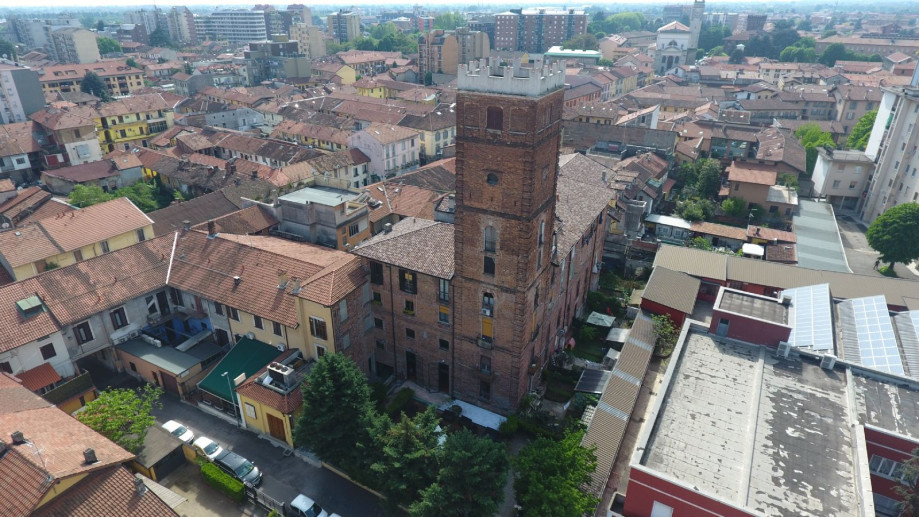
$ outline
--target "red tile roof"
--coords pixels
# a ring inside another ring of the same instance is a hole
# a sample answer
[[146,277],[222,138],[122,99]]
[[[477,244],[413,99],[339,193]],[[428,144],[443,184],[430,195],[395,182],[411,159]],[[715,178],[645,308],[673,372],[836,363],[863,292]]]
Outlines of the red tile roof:
[[175,516],[179,515],[149,489],[142,494],[138,494],[134,483],[135,477],[124,466],[115,466],[92,474],[35,512],[33,517],[56,517],[61,516],[78,517],[120,516],[143,517],[163,517]]
[[[214,219],[216,232],[243,235],[247,235],[256,234],[267,230],[277,225],[279,221],[269,213],[257,205],[249,207]],[[195,229],[200,230],[207,230],[207,221],[196,226]]]
[[771,165],[769,169],[754,167],[750,164],[733,162],[726,170],[729,181],[733,182],[748,183],[771,186],[776,184],[777,173]]
[[[241,395],[249,398],[279,411],[283,414],[289,415],[294,413],[302,404],[302,390],[299,386],[293,389],[289,393],[284,394],[270,388],[261,385],[256,382],[257,378],[263,374],[268,370],[267,366],[257,372],[244,382],[237,387],[236,391]],[[276,358],[279,363],[297,351],[292,349]]]
[[43,175],[59,178],[74,183],[80,183],[107,178],[118,175],[118,171],[113,166],[109,160],[100,160],[93,162],[89,162],[78,165],[43,171]]
[[30,515],[32,511],[50,486],[49,476],[41,467],[30,462],[24,454],[32,451],[21,451],[17,448],[12,448],[5,454],[0,455],[0,510],[0,515],[14,517]]
[[21,381],[23,386],[34,392],[51,385],[62,380],[61,376],[58,373],[49,363],[44,363],[34,368],[16,374],[16,377]]

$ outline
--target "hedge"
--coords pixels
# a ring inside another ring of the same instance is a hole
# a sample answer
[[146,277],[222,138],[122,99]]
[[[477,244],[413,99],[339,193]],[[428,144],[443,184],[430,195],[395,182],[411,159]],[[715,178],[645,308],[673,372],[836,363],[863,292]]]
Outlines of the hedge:
[[414,391],[409,388],[404,388],[398,392],[386,409],[387,414],[392,418],[397,419],[404,408],[414,397]]
[[245,501],[246,495],[243,483],[227,474],[216,466],[210,463],[206,463],[201,466],[201,472],[204,479],[208,484],[227,494],[230,498],[238,502]]

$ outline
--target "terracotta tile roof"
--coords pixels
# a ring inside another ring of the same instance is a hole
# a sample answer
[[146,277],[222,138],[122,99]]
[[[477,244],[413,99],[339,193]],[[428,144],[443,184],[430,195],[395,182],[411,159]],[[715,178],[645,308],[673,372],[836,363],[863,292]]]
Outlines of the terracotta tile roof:
[[693,232],[701,233],[738,240],[743,242],[747,240],[747,230],[744,228],[739,228],[715,223],[705,222],[693,222],[691,228]]
[[[0,192],[10,192],[15,190],[16,188],[13,182],[9,178],[0,179]],[[0,126],[1,128],[5,126]]]
[[214,148],[214,144],[213,142],[201,134],[192,132],[186,132],[179,134],[175,137],[176,141],[181,143],[188,151],[197,151]]
[[792,232],[790,232],[753,225],[748,225],[746,232],[746,236],[752,239],[764,239],[770,241],[777,240],[778,242],[791,243],[796,243],[796,235]]
[[355,254],[374,260],[390,264],[440,278],[449,279],[453,277],[455,265],[454,260],[454,228],[452,224],[442,223],[412,217],[404,219],[393,225],[391,232],[379,233],[353,249]]
[[67,491],[36,511],[33,515],[37,517],[55,517],[59,516],[82,517],[96,517],[106,515],[114,516],[119,515],[137,517],[166,517],[179,515],[151,490],[147,490],[141,495],[136,492],[134,482],[135,477],[124,466],[116,466],[92,474]]
[[43,175],[54,177],[66,180],[73,183],[81,183],[116,176],[119,174],[110,161],[105,159],[97,161],[85,163],[78,165],[43,171]]
[[[39,467],[47,470],[56,480],[79,473],[89,472],[120,464],[133,458],[133,455],[98,433],[13,381],[0,380],[0,414],[0,435],[7,437],[14,431],[21,431],[26,439],[41,450],[41,456],[35,455],[29,444],[11,445],[15,449],[22,451],[27,460]],[[98,461],[89,466],[85,462],[83,452],[86,448],[93,448]]]
[[57,254],[71,251],[152,224],[152,220],[144,214],[127,198],[116,199],[71,212],[60,217],[45,219],[11,232],[0,233],[0,252],[13,268],[34,262]]
[[559,257],[564,257],[584,236],[602,213],[613,197],[613,190],[609,189],[603,179],[603,175],[607,168],[585,156],[577,154],[559,168],[557,184],[558,201],[556,203],[556,217],[561,223],[555,224]]
[[45,362],[38,366],[29,370],[19,372],[16,376],[22,383],[24,387],[34,392],[46,387],[50,386],[62,380],[61,376],[58,373],[49,363]]
[[30,121],[5,124],[0,124],[0,156],[13,156],[41,151],[41,147],[33,134],[35,123]]
[[[261,385],[256,382],[257,378],[269,370],[266,366],[251,376],[243,383],[238,386],[236,390],[240,395],[247,397],[267,406],[277,410],[283,414],[290,415],[302,406],[302,390],[300,386],[293,389],[288,393],[284,394],[270,388]],[[297,351],[292,349],[283,354],[278,356],[275,361],[280,362]]]
[[771,245],[765,246],[765,259],[766,261],[790,264],[797,264],[796,248],[796,244],[783,244]]
[[784,162],[802,173],[806,171],[806,152],[802,145],[792,136],[788,130],[784,130],[773,127],[769,127],[758,133],[757,138],[759,145],[757,150],[756,159],[777,162]]
[[41,467],[30,462],[25,455],[32,451],[21,451],[17,448],[13,448],[4,454],[0,455],[0,495],[0,515],[15,517],[30,515],[32,511],[47,491],[52,485],[53,481]]
[[270,136],[273,138],[289,138],[295,136],[338,144],[345,146],[347,145],[348,138],[353,132],[340,129],[307,123],[288,120],[284,120],[277,126]]
[[[279,221],[264,209],[257,205],[254,205],[247,208],[224,215],[214,219],[215,227],[217,232],[241,235],[249,235],[259,233],[278,225]],[[195,229],[207,231],[207,221],[196,226]]]
[[53,196],[50,193],[41,189],[40,187],[27,187],[0,205],[0,214],[16,223],[22,217],[32,212],[39,206]]
[[157,93],[150,94],[134,95],[101,104],[98,109],[100,115],[104,117],[108,117],[161,110],[171,110],[173,105],[166,101],[163,96]]
[[46,108],[31,114],[30,117],[33,121],[50,130],[54,130],[78,128],[89,126],[95,127],[94,119],[98,117],[98,113],[94,108],[87,106],[75,106],[63,109],[51,108]]
[[116,150],[105,155],[105,159],[110,160],[115,168],[118,170],[123,170],[142,167],[142,164],[136,154],[130,151]]
[[439,131],[456,126],[456,114],[454,108],[446,104],[439,104],[432,113],[422,114],[407,114],[397,125],[421,131]]
[[401,185],[395,181],[390,181],[368,186],[367,191],[373,198],[379,201],[380,205],[375,208],[371,206],[370,217],[371,222],[377,222],[394,213],[402,217],[417,217],[423,219],[433,220],[435,206],[446,194],[410,185]]
[[388,59],[397,59],[402,57],[401,52],[370,51],[353,50],[336,53],[336,56],[344,63],[349,65],[354,64],[358,64],[369,63],[379,61],[385,61]]
[[22,225],[32,224],[43,219],[58,217],[77,209],[69,204],[63,199],[55,197],[50,197],[31,212],[21,216],[17,224]]
[[418,136],[419,132],[415,130],[398,126],[382,124],[372,124],[362,131],[384,145],[397,142]]
[[91,71],[100,77],[113,76],[128,74],[134,74],[143,75],[142,70],[125,65],[125,61],[99,61],[99,62],[84,64],[66,64],[43,67],[39,72],[39,78],[40,82],[49,82],[73,79],[81,80],[87,71]]
[[771,186],[775,185],[777,174],[773,167],[766,168],[756,167],[753,164],[733,162],[727,169],[729,181],[733,182],[748,183]]

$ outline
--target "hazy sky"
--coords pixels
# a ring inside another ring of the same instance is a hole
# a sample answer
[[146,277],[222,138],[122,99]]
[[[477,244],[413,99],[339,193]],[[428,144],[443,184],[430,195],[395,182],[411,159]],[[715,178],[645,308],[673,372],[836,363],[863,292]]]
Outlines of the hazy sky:
[[[61,10],[89,7],[103,8],[108,7],[147,7],[154,3],[150,0],[31,0],[15,4],[15,0],[0,0],[0,7],[55,7]],[[426,6],[447,4],[468,6],[472,5],[491,6],[495,3],[478,0],[434,0],[389,2],[376,0],[312,0],[307,2],[293,0],[291,1],[271,1],[259,2],[281,6],[290,3],[302,3],[308,5],[332,5],[345,7],[353,5],[361,5],[382,6],[387,4],[410,5],[414,3]],[[250,7],[257,2],[250,0],[162,0],[155,3],[160,6],[181,5],[201,5]],[[628,0],[624,2],[602,1],[589,3],[593,5],[652,4],[684,3],[690,4],[692,0]],[[523,1],[519,5],[556,5],[560,7],[571,7],[588,5],[588,3],[567,2]],[[798,0],[762,0],[762,4],[789,3],[795,2]],[[729,0],[707,0],[707,4],[737,4]],[[745,3],[761,3],[754,0]],[[509,4],[514,2],[505,1],[500,3]]]

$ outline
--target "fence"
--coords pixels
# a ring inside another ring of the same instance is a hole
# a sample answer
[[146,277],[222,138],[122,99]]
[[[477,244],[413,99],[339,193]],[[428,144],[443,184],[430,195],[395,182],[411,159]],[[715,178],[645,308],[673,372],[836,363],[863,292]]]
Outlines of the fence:
[[258,488],[246,486],[246,493],[247,499],[270,511],[275,510],[283,516],[288,515],[285,503],[277,500],[265,494]]

